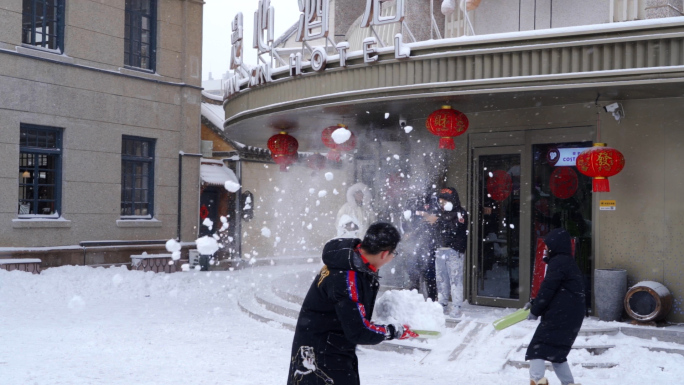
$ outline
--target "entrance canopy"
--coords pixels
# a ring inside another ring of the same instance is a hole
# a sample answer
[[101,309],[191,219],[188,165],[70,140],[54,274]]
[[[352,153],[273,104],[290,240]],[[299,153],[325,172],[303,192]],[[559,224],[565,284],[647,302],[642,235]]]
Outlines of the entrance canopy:
[[239,185],[238,179],[233,171],[225,166],[222,162],[202,158],[200,168],[200,174],[202,182],[208,185],[217,186],[222,186],[229,181]]

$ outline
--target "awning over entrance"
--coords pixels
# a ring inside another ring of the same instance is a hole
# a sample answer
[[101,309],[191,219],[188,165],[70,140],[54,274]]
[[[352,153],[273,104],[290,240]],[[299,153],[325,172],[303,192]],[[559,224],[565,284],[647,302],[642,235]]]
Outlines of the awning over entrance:
[[202,159],[200,167],[200,175],[203,183],[216,186],[223,186],[226,182],[230,181],[239,186],[239,182],[234,172],[225,166],[222,162],[205,159]]

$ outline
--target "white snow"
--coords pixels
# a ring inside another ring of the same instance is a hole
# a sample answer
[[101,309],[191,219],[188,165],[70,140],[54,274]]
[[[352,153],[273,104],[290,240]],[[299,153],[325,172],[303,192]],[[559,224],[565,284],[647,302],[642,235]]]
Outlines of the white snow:
[[202,225],[206,226],[209,230],[212,230],[213,226],[213,221],[208,218],[205,218],[202,223]]
[[[286,383],[293,332],[274,323],[260,323],[243,313],[237,303],[257,293],[271,297],[271,282],[281,280],[284,285],[308,287],[320,268],[320,256],[303,265],[254,266],[243,270],[157,274],[128,270],[124,267],[99,268],[68,266],[46,269],[40,274],[0,271],[0,383],[12,385],[35,384],[39,385],[144,384],[184,385],[189,384],[222,384],[241,385]],[[401,354],[358,347],[361,383],[376,385],[450,384],[455,382],[467,384],[529,384],[529,371],[504,365],[507,359],[523,359],[525,350],[517,350],[521,345],[529,342],[539,322],[525,321],[499,332],[495,332],[490,322],[513,311],[469,305],[457,327],[442,329],[443,337],[422,342],[397,342],[432,349],[430,353]],[[595,356],[583,349],[573,349],[568,357],[576,382],[586,384],[616,385],[675,384],[684,376],[684,356],[675,353],[653,352],[647,348],[682,349],[682,345],[669,342],[635,338],[620,333],[613,335],[579,336],[574,345],[616,345],[605,353]],[[625,327],[625,323],[606,323],[588,317],[582,326],[592,328]],[[606,369],[585,369],[579,362],[616,362],[618,367]],[[405,295],[423,310],[416,297],[394,291],[389,297]],[[548,371],[549,384],[559,385],[554,373]],[[453,362],[448,358],[457,349],[463,350]],[[376,320],[381,306],[376,305]],[[416,326],[423,320],[412,320]]]
[[180,243],[174,239],[170,239],[165,243],[166,250],[172,253],[172,259],[175,260],[179,260],[181,256],[181,249],[182,247]]
[[444,205],[444,210],[449,212],[453,210],[453,205],[452,203],[447,201]]
[[399,323],[403,325],[407,325],[413,329],[441,331],[445,328],[445,319],[442,306],[438,303],[425,300],[422,294],[420,294],[415,290],[388,290],[379,297],[376,304],[374,316],[378,323]]
[[217,241],[212,237],[207,236],[203,236],[196,240],[197,248],[199,254],[206,255],[212,255],[219,249]]
[[229,180],[225,182],[224,186],[227,191],[234,193],[238,191],[240,189],[241,185],[231,180]]
[[330,172],[326,172],[325,175],[325,179],[328,181],[332,181],[334,177],[333,175],[334,174]]
[[338,127],[331,135],[332,138],[336,144],[341,144],[346,142],[351,136],[351,131],[350,131],[344,127]]
[[269,237],[271,236],[271,230],[268,228],[267,227],[263,227],[261,230],[261,235],[268,238]]
[[410,133],[413,129],[413,127],[409,125],[405,126],[404,129],[405,133]]
[[403,213],[404,219],[408,221],[411,218],[412,214],[411,210],[405,210]]
[[321,198],[325,197],[327,195],[327,191],[325,190],[320,190],[318,193],[318,197]]

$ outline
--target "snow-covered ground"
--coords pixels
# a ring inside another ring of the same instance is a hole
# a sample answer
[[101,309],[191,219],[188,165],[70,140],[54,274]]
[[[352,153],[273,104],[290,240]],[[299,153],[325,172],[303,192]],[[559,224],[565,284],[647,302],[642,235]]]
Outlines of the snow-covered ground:
[[[286,272],[297,271],[301,280],[309,283],[321,265],[313,263],[306,266],[278,266],[256,267],[238,271],[161,274],[146,273],[119,268],[64,267],[47,269],[38,275],[0,270],[0,385],[50,384],[285,384],[293,332],[277,325],[258,322],[246,316],[237,305],[238,298],[266,288]],[[472,310],[456,328],[447,329],[442,337],[417,344],[433,350],[429,353],[402,354],[361,348],[359,352],[361,381],[369,385],[462,384],[528,384],[528,371],[505,365],[507,359],[523,359],[524,350],[515,350],[530,339],[536,325],[529,320],[499,332],[494,331],[490,322],[508,312],[504,309],[482,311]],[[680,344],[640,339],[619,334],[579,337],[576,345],[616,345],[603,354],[594,356],[584,349],[572,350],[569,359],[570,363],[612,362],[620,365],[609,369],[588,369],[573,365],[576,381],[585,384],[619,385],[663,383],[674,384],[684,379],[684,355],[649,351],[647,347],[682,349]],[[589,319],[584,326],[603,327],[612,325]],[[549,373],[551,384],[560,384],[554,375]]]

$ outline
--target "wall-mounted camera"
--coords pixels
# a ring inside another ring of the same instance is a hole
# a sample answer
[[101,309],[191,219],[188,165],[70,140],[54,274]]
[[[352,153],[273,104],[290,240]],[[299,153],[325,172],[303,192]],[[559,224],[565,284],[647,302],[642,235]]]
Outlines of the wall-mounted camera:
[[621,104],[616,102],[615,103],[609,104],[603,107],[605,111],[611,113],[615,119],[616,121],[620,122],[621,119],[625,117],[625,113],[623,108]]

